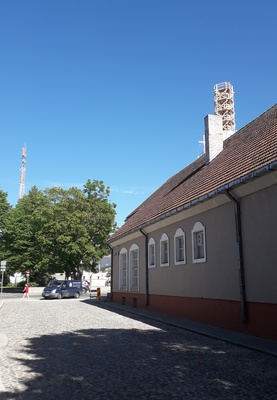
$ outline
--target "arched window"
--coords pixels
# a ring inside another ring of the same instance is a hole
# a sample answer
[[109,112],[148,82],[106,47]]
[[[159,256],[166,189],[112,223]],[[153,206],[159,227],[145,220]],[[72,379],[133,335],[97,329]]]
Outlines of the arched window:
[[193,253],[193,263],[197,263],[206,262],[206,245],[205,226],[200,222],[196,222],[193,228],[192,233],[192,243],[193,249],[192,247]]
[[126,248],[122,248],[119,254],[119,286],[121,290],[127,290],[127,250]]
[[161,237],[160,242],[160,264],[162,267],[167,266],[169,266],[169,240],[167,234],[164,233]]
[[175,265],[179,265],[184,264],[186,263],[185,244],[185,233],[182,228],[178,228],[175,233],[174,238],[174,247],[175,261]]
[[155,240],[152,238],[151,237],[148,243],[148,268],[154,268],[156,265],[156,249]]
[[135,244],[133,244],[130,249],[129,252],[129,257],[130,275],[130,290],[139,290],[139,247]]

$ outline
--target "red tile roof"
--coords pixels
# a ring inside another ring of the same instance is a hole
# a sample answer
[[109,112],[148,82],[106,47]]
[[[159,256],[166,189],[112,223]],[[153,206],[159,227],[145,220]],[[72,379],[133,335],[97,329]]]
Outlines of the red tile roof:
[[262,168],[274,163],[276,169],[277,153],[277,104],[271,108],[253,121],[235,133],[224,142],[224,147],[220,154],[207,165],[205,153],[191,164],[170,178],[148,198],[128,216],[125,222],[113,235],[109,241],[111,242],[146,224],[148,224],[169,212],[194,201],[215,191]]

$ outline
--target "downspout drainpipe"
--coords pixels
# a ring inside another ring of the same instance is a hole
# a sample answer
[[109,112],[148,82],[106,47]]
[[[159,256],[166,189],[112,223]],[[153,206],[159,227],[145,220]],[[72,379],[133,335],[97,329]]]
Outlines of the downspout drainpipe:
[[146,286],[145,301],[145,305],[148,306],[149,306],[149,285],[148,268],[148,235],[141,229],[140,228],[141,233],[145,236],[145,282]]
[[241,310],[242,322],[247,324],[248,320],[247,306],[246,295],[246,287],[245,282],[244,265],[243,250],[242,239],[241,216],[240,202],[231,192],[227,191],[227,197],[234,203],[235,209],[236,231],[237,241],[239,260],[239,268],[240,290]]
[[113,299],[113,255],[114,251],[113,253],[113,248],[108,244],[107,244],[111,251],[111,302]]

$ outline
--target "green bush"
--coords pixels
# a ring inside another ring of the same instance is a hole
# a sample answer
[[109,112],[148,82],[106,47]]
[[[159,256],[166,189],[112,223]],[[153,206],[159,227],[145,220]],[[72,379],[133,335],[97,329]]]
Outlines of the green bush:
[[26,282],[25,280],[23,281],[21,281],[16,284],[16,287],[24,287],[24,286]]
[[[17,287],[21,287],[23,288],[26,283],[26,281],[22,281],[20,282],[15,286]],[[39,285],[35,282],[29,282],[28,285],[30,287],[36,287]]]
[[35,282],[29,282],[28,285],[30,287],[36,287],[39,285]]
[[[9,282],[7,274],[4,274],[3,279],[3,286],[9,285],[8,284]],[[0,278],[1,280],[1,276],[0,274]]]

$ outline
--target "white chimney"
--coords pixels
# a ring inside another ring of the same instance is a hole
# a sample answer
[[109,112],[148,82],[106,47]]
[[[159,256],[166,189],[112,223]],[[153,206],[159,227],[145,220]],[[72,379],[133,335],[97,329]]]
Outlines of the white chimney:
[[206,160],[206,164],[213,160],[223,149],[223,128],[222,117],[218,115],[207,115],[204,120],[205,130],[205,144]]

